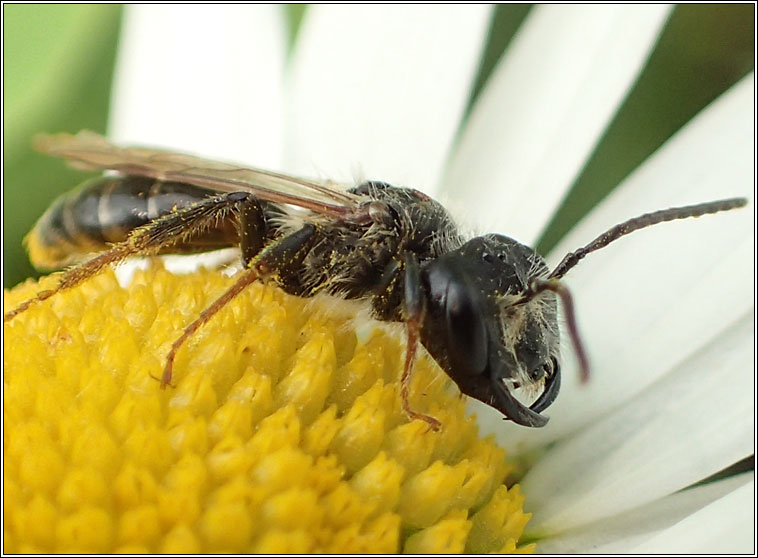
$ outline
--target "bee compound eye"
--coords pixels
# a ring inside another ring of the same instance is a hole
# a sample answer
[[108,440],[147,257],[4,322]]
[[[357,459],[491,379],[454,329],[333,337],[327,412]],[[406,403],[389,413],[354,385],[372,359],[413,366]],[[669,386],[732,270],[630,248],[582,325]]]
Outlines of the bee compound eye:
[[472,287],[463,282],[452,282],[448,286],[445,306],[446,326],[452,362],[457,372],[469,376],[482,374],[486,368],[488,359],[487,348],[487,332],[482,313],[475,295],[472,296]]

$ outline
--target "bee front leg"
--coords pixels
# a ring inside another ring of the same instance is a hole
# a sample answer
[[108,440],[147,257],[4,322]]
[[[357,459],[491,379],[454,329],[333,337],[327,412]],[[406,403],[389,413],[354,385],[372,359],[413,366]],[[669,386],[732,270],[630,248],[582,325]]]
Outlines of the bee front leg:
[[439,431],[441,427],[440,421],[433,417],[412,410],[409,401],[409,393],[410,381],[413,370],[420,337],[420,329],[425,308],[421,285],[419,265],[415,255],[409,253],[404,256],[404,294],[403,317],[406,326],[407,338],[407,345],[405,363],[401,383],[401,395],[403,410],[411,419],[419,419],[429,424],[432,430]]

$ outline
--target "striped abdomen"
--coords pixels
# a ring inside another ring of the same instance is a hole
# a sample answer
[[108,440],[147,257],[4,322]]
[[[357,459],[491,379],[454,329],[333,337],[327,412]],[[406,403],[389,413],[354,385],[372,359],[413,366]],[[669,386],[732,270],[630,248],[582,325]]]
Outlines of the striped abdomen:
[[[106,250],[110,244],[124,241],[130,231],[160,216],[213,195],[213,191],[187,184],[157,181],[151,178],[135,176],[102,176],[86,182],[76,189],[58,198],[39,220],[26,239],[31,262],[36,268],[45,270],[56,269],[83,259],[89,254]],[[217,227],[205,231],[189,244],[173,245],[167,252],[182,253],[206,251],[236,244],[238,237],[233,221],[227,220],[218,223]]]

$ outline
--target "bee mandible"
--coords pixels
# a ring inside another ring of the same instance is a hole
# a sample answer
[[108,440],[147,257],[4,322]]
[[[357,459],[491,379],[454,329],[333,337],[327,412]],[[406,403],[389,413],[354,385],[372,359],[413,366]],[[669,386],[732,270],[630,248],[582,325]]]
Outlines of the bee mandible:
[[[39,269],[54,269],[76,263],[62,274],[56,289],[41,292],[3,316],[6,322],[38,303],[93,276],[105,268],[132,256],[198,252],[239,245],[243,267],[232,286],[187,326],[170,348],[160,382],[163,387],[171,384],[176,353],[197,330],[254,281],[270,281],[295,296],[311,297],[319,293],[367,301],[376,320],[404,323],[408,341],[401,383],[402,408],[410,418],[424,420],[436,431],[440,421],[411,409],[408,390],[419,343],[465,394],[499,410],[509,420],[526,427],[543,427],[549,418],[541,413],[553,403],[561,386],[557,305],[561,302],[583,382],[589,377],[589,365],[577,328],[571,295],[560,279],[585,256],[634,231],[658,223],[743,207],[747,200],[736,198],[647,213],[615,226],[585,246],[569,254],[551,271],[537,251],[506,236],[493,233],[465,240],[444,207],[420,191],[372,181],[348,187],[156,149],[120,147],[89,131],[77,133],[37,137],[36,146],[42,152],[65,158],[79,169],[114,171],[118,174],[97,177],[55,201],[26,239],[31,261]],[[536,395],[532,403],[523,402],[516,396],[519,389]]]

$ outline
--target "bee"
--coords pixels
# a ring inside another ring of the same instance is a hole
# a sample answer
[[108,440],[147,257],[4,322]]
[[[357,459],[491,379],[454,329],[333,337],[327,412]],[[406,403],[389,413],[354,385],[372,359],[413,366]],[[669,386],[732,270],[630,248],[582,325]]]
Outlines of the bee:
[[[254,281],[270,281],[292,295],[309,298],[319,293],[369,302],[373,317],[383,322],[403,322],[408,340],[401,382],[402,409],[412,419],[424,420],[435,431],[441,426],[437,419],[414,411],[409,404],[409,382],[420,344],[464,393],[498,410],[510,421],[528,427],[543,427],[549,420],[542,412],[554,402],[560,388],[558,300],[563,307],[568,333],[577,356],[582,382],[589,378],[589,366],[576,323],[571,294],[560,279],[584,257],[633,231],[659,223],[734,209],[746,205],[746,199],[736,198],[656,211],[616,225],[585,246],[569,254],[551,271],[537,251],[506,236],[491,233],[466,240],[443,205],[417,190],[371,180],[351,187],[326,181],[316,181],[157,149],[120,147],[91,132],[37,137],[35,144],[40,151],[63,158],[79,169],[112,171],[59,198],[40,219],[26,240],[33,265],[44,270],[71,265],[54,289],[42,292],[3,316],[6,322],[33,306],[131,256],[198,252],[239,245],[242,267],[233,285],[186,327],[170,347],[160,382],[162,387],[172,384],[174,358],[187,339]],[[520,401],[518,390],[532,394],[532,403]]]

